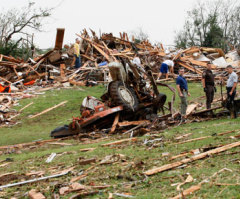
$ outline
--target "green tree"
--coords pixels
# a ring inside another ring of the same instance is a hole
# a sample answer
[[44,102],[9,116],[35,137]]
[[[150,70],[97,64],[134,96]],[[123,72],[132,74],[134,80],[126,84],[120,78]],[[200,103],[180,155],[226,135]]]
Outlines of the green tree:
[[199,46],[218,47],[223,48],[226,52],[231,46],[240,46],[240,2],[235,0],[229,0],[231,1],[223,0],[216,0],[212,1],[200,1],[196,4],[192,10],[188,11],[186,20],[182,30],[176,33],[175,40],[175,46],[185,48],[191,46]]
[[[47,9],[39,8],[35,8],[35,3],[30,1],[27,6],[20,8],[16,9],[16,8],[1,12],[0,15],[0,52],[7,55],[11,54],[12,55],[19,55],[25,53],[26,49],[30,49],[34,45],[32,39],[28,39],[31,38],[31,34],[28,32],[37,31],[42,31],[42,25],[43,20],[51,15],[52,8],[45,8]],[[20,43],[22,46],[20,50]]]

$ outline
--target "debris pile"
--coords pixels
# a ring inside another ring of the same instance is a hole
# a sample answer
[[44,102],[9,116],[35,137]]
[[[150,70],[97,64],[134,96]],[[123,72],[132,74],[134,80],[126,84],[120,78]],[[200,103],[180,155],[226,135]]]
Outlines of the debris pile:
[[190,80],[201,80],[202,75],[203,71],[207,68],[207,63],[211,63],[212,65],[212,69],[216,79],[219,79],[220,76],[225,76],[227,75],[225,71],[226,66],[228,65],[232,65],[238,74],[240,73],[240,57],[238,54],[237,50],[235,50],[231,51],[226,54],[224,53],[222,49],[217,48],[197,47],[192,47],[187,49],[172,53],[173,60],[174,60],[176,64],[175,71],[176,73],[179,67],[183,67],[188,71],[189,71],[185,76]]

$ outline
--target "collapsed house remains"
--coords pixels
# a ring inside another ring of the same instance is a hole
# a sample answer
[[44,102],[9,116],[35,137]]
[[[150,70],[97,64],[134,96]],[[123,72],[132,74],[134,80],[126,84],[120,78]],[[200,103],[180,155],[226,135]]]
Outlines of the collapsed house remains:
[[[175,63],[174,72],[177,73],[179,67],[183,67],[187,70],[186,77],[189,81],[200,81],[203,70],[206,68],[207,63],[211,62],[216,79],[227,75],[224,69],[229,64],[233,65],[237,73],[240,74],[240,59],[238,50],[233,50],[226,54],[220,49],[201,47],[193,47],[186,49],[164,49],[163,45],[154,45],[147,41],[143,41],[136,43],[133,37],[131,42],[126,33],[120,33],[120,38],[116,37],[111,34],[103,34],[99,37],[91,29],[91,35],[84,29],[80,34],[75,34],[82,39],[81,49],[81,57],[82,67],[78,69],[73,69],[73,59],[74,55],[73,46],[63,45],[64,29],[58,29],[56,39],[55,47],[44,55],[40,55],[27,61],[9,56],[0,55],[0,92],[2,92],[0,99],[1,106],[0,109],[0,125],[10,124],[12,119],[19,114],[15,111],[11,110],[12,105],[16,104],[18,99],[25,97],[29,90],[36,87],[39,90],[61,85],[93,86],[99,83],[103,83],[108,84],[108,92],[103,96],[101,102],[91,97],[86,99],[81,110],[82,118],[75,118],[72,124],[71,128],[75,129],[77,124],[78,125],[97,112],[108,111],[118,107],[124,111],[128,109],[139,111],[144,106],[143,110],[147,113],[136,113],[135,118],[124,118],[127,120],[143,120],[148,119],[149,115],[156,114],[156,110],[163,109],[166,98],[163,94],[159,94],[156,84],[162,85],[161,81],[173,80],[175,74],[170,75],[171,78],[157,81],[155,80],[162,62],[166,59],[172,59]],[[173,110],[173,99],[168,104],[170,113],[168,116],[172,117],[177,115]],[[199,106],[195,104],[189,106],[188,114],[197,114],[192,112]],[[85,104],[91,102],[95,105],[90,108]],[[116,116],[113,122],[119,120]],[[138,117],[137,115],[144,115],[145,117]],[[168,118],[165,114],[163,118]],[[99,109],[96,110],[97,105]],[[122,98],[123,96],[127,99]]]

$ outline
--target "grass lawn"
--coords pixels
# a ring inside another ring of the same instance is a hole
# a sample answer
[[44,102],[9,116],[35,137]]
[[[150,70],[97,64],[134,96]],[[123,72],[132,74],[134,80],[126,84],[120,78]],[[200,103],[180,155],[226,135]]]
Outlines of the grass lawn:
[[[226,168],[232,170],[220,173],[207,182],[202,185],[201,189],[186,198],[240,198],[240,167],[239,148],[234,148],[222,153],[187,164],[182,167],[169,170],[152,176],[147,177],[142,173],[149,169],[180,160],[191,156],[190,152],[184,157],[173,160],[169,158],[184,152],[189,152],[194,149],[198,149],[202,150],[207,147],[212,147],[240,141],[232,136],[239,135],[240,130],[239,119],[230,119],[227,117],[198,123],[185,124],[180,126],[167,129],[162,132],[157,132],[148,134],[142,137],[138,137],[138,141],[134,143],[127,143],[113,147],[102,147],[101,144],[125,138],[127,136],[119,135],[113,135],[100,140],[90,141],[90,144],[82,143],[77,140],[65,140],[60,142],[68,143],[72,146],[62,146],[46,144],[42,146],[38,146],[9,152],[0,156],[0,161],[10,158],[14,161],[5,166],[0,166],[0,175],[9,172],[15,172],[19,178],[6,183],[0,178],[0,184],[6,184],[21,181],[24,174],[34,171],[44,171],[44,176],[54,173],[54,169],[60,171],[70,167],[75,166],[74,170],[69,174],[65,176],[31,184],[4,189],[0,194],[4,198],[9,198],[13,196],[20,198],[27,198],[25,193],[34,188],[38,190],[48,198],[54,193],[58,193],[59,188],[67,185],[73,177],[79,175],[83,172],[87,173],[86,177],[79,181],[83,185],[113,185],[92,196],[87,196],[87,198],[108,198],[108,193],[128,193],[138,198],[170,198],[179,194],[176,183],[183,183],[189,174],[193,177],[193,181],[181,186],[184,190],[203,181],[221,169]],[[79,109],[83,98],[89,95],[100,97],[105,89],[102,85],[91,88],[83,88],[63,89],[48,91],[44,94],[34,98],[21,100],[20,105],[15,109],[19,109],[31,102],[35,103],[24,110],[18,119],[21,123],[10,128],[0,128],[1,137],[0,142],[0,146],[28,142],[41,139],[49,139],[50,131],[56,127],[61,126],[70,122],[72,117],[79,115]],[[95,163],[84,165],[80,165],[78,159],[96,158],[99,163],[104,157],[114,154],[123,154],[124,158],[120,161],[110,164],[102,165]],[[200,83],[192,83],[188,85],[191,93],[190,101],[196,98],[204,95]],[[29,115],[33,115],[66,100],[69,100],[66,104],[45,114],[33,119],[28,118]],[[211,136],[205,139],[181,144],[177,144],[175,137],[191,133],[188,137],[181,139],[181,141],[206,136]],[[50,164],[45,162],[48,156],[53,152],[58,154]],[[170,101],[171,96],[171,92],[166,88],[159,87],[160,91],[167,94]],[[221,136],[216,135],[225,131],[235,130],[235,132]],[[84,148],[96,148],[95,150],[86,152],[80,152]],[[239,184],[237,185],[227,185],[217,186],[216,183]],[[178,108],[179,102],[178,96],[176,96],[175,108]],[[70,193],[60,197],[63,198],[68,198],[75,193]],[[147,141],[156,139],[156,138],[162,138],[152,143]],[[120,198],[117,195],[113,198]],[[175,87],[174,83],[171,84]]]

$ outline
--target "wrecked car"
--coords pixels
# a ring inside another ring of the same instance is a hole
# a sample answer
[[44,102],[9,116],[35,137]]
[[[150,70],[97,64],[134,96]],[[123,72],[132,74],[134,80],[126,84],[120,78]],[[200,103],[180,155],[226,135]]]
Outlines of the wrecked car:
[[117,114],[119,114],[119,121],[129,120],[130,121],[147,119],[148,120],[153,120],[157,117],[158,111],[162,109],[166,101],[166,95],[162,93],[159,93],[158,89],[152,74],[151,68],[147,66],[143,67],[135,64],[127,60],[121,59],[121,62],[111,62],[108,66],[112,80],[107,86],[107,92],[102,95],[101,100],[96,99],[95,97],[89,96],[84,98],[80,110],[81,117],[73,117],[73,121],[68,125],[56,129],[51,132],[51,137],[63,137],[96,130],[97,129],[106,129],[111,127]]

